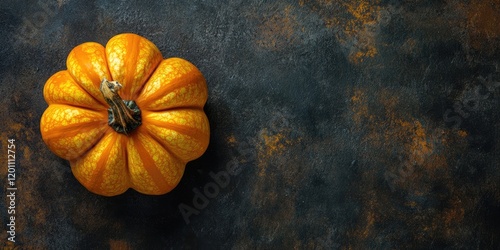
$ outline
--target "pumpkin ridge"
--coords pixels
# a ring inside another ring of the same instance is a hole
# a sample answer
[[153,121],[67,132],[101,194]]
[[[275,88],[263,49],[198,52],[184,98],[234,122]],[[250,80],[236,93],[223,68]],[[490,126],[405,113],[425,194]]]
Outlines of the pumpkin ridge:
[[[142,95],[142,91],[136,101],[139,106],[143,106],[146,108],[152,105],[156,101],[177,89],[184,87],[188,85],[198,85],[197,79],[204,76],[198,73],[193,74],[189,74],[194,71],[194,69],[188,73],[187,73],[179,77],[173,79],[167,83],[162,83],[167,86],[165,86],[159,91],[149,94],[146,99]],[[162,109],[149,109],[152,110],[164,110],[179,107],[176,104],[175,106]],[[206,98],[201,106],[196,105],[188,105],[193,106],[199,108],[203,108]],[[144,85],[148,85],[147,81]]]
[[161,62],[161,60],[156,63],[156,64],[153,68],[153,69],[146,78],[145,77],[142,83],[134,92],[135,92],[133,97],[132,100],[134,100],[137,104],[137,100],[140,96],[144,88],[149,81],[153,75],[154,73],[157,69]]
[[[159,64],[163,59],[161,53],[154,43],[143,37],[130,33],[126,33],[117,36],[108,41],[105,48],[107,65],[112,75],[113,80],[117,81],[123,84],[124,89],[123,98],[126,100],[135,100],[139,95],[143,87]],[[118,62],[121,66],[117,68]],[[117,53],[121,53],[121,55],[117,55]],[[115,61],[115,59],[119,59],[119,61]]]
[[[101,121],[95,120],[97,121],[93,121],[82,123],[80,124],[82,125],[74,126],[62,127],[58,127],[52,131],[48,134],[44,135],[43,139],[51,139],[61,137],[61,135],[63,135],[67,136],[73,134],[75,135],[79,133],[86,133],[81,129],[87,127],[92,127],[103,126],[104,123]],[[106,131],[108,129],[104,127],[103,127],[102,131]]]
[[124,86],[123,95],[130,100],[134,100],[134,93],[132,93],[132,89],[134,81],[134,75],[136,72],[138,64],[138,60],[140,49],[140,37],[136,36],[128,36],[126,49],[127,53],[127,57],[125,59],[126,63],[126,69],[124,73],[124,79],[127,83],[121,83],[125,85]]
[[178,155],[174,153],[168,145],[160,138],[149,130],[148,125],[144,126],[143,126],[146,131],[145,133],[148,134],[148,135],[171,155],[171,157],[176,158],[174,159],[180,161],[178,162],[186,163],[185,161],[181,159]]
[[172,188],[167,184],[161,172],[158,168],[156,163],[144,146],[142,141],[139,137],[139,132],[133,136],[134,144],[138,151],[141,159],[143,163],[143,167],[148,173],[151,178],[156,185],[156,186],[160,191],[170,189]]
[[[96,168],[94,170],[92,174],[92,178],[90,178],[91,182],[87,185],[90,190],[97,190],[102,191],[100,184],[102,184],[103,180],[103,172],[104,172],[107,165],[107,163],[110,158],[108,157],[100,157],[96,164]],[[112,140],[106,146],[101,155],[107,156],[110,153],[118,138],[117,134],[112,134],[109,136],[113,136]]]
[[[96,88],[94,89],[99,90],[99,86],[101,82],[100,76],[93,69],[92,71],[93,67],[91,63],[88,62],[92,60],[87,53],[83,53],[81,46],[83,45],[83,44],[74,49],[77,49],[81,51],[76,52],[78,51],[75,50],[75,53],[78,53],[83,55],[76,56],[76,60],[80,66],[85,66],[83,71],[92,72],[89,76],[93,85],[88,87]],[[99,91],[94,94],[90,92],[90,89],[86,89],[82,84],[79,79],[77,79],[68,69],[68,71],[75,82],[86,92],[93,98],[106,107],[107,104],[104,99],[100,98]],[[111,75],[109,71],[108,64],[106,60],[106,67],[109,76],[110,75]],[[106,55],[105,53],[103,54]]]
[[[94,147],[103,137],[106,132],[107,128],[106,128],[101,131],[99,131],[97,136],[85,147],[81,147],[83,150],[73,157],[74,156],[68,156],[68,154],[61,154],[61,151],[57,149],[53,149],[54,153],[60,157],[70,161],[78,158],[84,155]],[[59,128],[57,132],[50,133],[50,134],[43,137],[43,140],[47,142],[49,144],[54,145],[52,144],[56,142],[50,142],[55,139],[56,139],[56,141],[63,136],[70,134],[76,135],[80,133],[77,133],[78,129],[72,129],[66,128],[64,129],[60,129]],[[74,152],[81,149],[78,149],[72,148],[73,153]],[[49,146],[51,149],[56,146]],[[85,125],[89,125],[91,124],[87,124]]]
[[[78,127],[83,132],[85,132],[86,126],[85,125],[93,122],[105,124],[106,120],[106,115],[105,110],[100,110],[98,111],[82,108],[75,106],[64,104],[51,104],[46,110],[43,114],[40,123],[42,136],[44,137],[53,133],[59,130],[72,127]],[[76,112],[74,113],[72,112],[72,108]],[[59,117],[55,117],[56,113]],[[64,114],[66,112],[70,112],[68,113]]]
[[[102,106],[101,106],[98,108],[90,107],[78,104],[68,103],[52,103],[55,104],[61,104],[86,110],[86,111],[90,111],[99,112],[106,111],[107,109],[106,107]],[[91,97],[94,99],[96,98]]]
[[[148,63],[143,66],[142,73],[146,74],[145,79],[144,77],[140,83],[131,95],[133,100],[136,100],[142,91],[144,87],[156,70],[162,61],[164,60],[160,50],[153,42],[141,36],[137,36],[137,42],[140,46],[137,46],[137,58],[141,53],[141,45],[159,53],[155,57],[155,53],[153,53],[151,58],[148,59]],[[148,64],[150,64],[149,66],[148,68]]]
[[[199,138],[205,135],[205,133],[201,130],[197,128],[190,127],[170,122],[160,122],[152,119],[148,119],[147,123],[149,126],[153,125],[162,128],[172,130],[192,138]],[[150,133],[153,134],[155,133]]]
[[[159,136],[154,132],[155,127],[158,129],[166,129],[171,130],[191,138],[191,140],[195,141],[201,147],[206,148],[208,145],[209,139],[205,140],[199,140],[196,138],[204,138],[208,134],[196,128],[180,128],[182,127],[172,123],[164,123],[156,122],[156,123],[148,121],[145,126],[147,130],[149,135],[156,141],[167,151],[171,153],[171,155],[182,162],[186,163],[190,160],[186,160],[175,152],[171,147],[175,147],[169,142]],[[188,157],[192,160],[197,158],[201,155],[197,155],[196,157],[192,156]],[[161,126],[157,125],[161,123]]]
[[81,105],[70,103],[66,104],[68,105],[76,107],[78,107],[89,110],[98,111],[106,110],[106,106],[104,104],[101,99],[97,98],[93,95],[81,85],[75,77],[70,73],[69,72],[70,77],[72,77],[77,86],[84,92],[99,104],[101,105],[99,108],[89,107]]
[[[50,77],[47,81],[43,89],[43,95],[45,100],[49,105],[56,104],[63,104],[67,105],[95,111],[100,111],[106,108],[86,90],[78,83],[68,70],[61,70]],[[73,92],[69,91],[56,91],[64,87],[76,88],[76,92],[85,95],[84,99],[88,98],[88,100],[78,100],[79,103],[73,103],[74,100],[68,99],[60,96],[64,94],[71,96],[75,91],[73,88]],[[93,103],[85,103],[88,101],[95,102]],[[97,107],[93,107],[94,105],[98,105]]]
[[145,108],[144,107],[145,112],[153,112],[151,113],[162,112],[174,111],[185,110],[197,110],[204,111],[203,107],[200,107],[195,105],[191,105],[187,104],[188,105],[179,105],[174,107],[162,109],[149,110]]

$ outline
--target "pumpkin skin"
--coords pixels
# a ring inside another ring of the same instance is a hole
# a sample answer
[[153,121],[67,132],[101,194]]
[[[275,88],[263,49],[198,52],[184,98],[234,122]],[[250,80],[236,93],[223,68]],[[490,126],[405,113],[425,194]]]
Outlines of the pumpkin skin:
[[[128,33],[113,36],[105,46],[92,42],[84,43],[74,48],[67,57],[67,70],[57,72],[48,79],[44,87],[43,94],[48,106],[41,118],[40,127],[43,140],[56,155],[69,161],[73,173],[77,180],[91,192],[105,196],[119,195],[131,188],[141,193],[155,195],[165,194],[173,189],[179,182],[184,172],[186,163],[201,156],[208,146],[210,130],[208,120],[203,110],[208,97],[206,82],[201,72],[192,63],[180,58],[163,59],[161,52],[152,42],[138,35]],[[129,133],[119,133],[108,124],[108,111],[110,107],[100,90],[100,85],[104,78],[121,83],[122,88],[118,92],[122,100],[133,100],[140,110],[141,125]]]

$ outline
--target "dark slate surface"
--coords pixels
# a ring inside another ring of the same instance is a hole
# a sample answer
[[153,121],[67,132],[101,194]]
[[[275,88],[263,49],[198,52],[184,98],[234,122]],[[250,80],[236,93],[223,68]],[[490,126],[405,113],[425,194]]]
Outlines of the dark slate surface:
[[[349,0],[243,1],[107,1],[61,0],[19,1],[7,0],[0,3],[0,40],[1,146],[1,246],[29,248],[76,249],[231,249],[498,249],[500,245],[500,190],[499,151],[500,49],[500,2],[491,0],[449,1],[353,1]],[[130,191],[121,196],[106,198],[90,194],[72,176],[68,163],[52,154],[43,143],[39,131],[39,119],[46,106],[42,96],[43,85],[50,75],[65,68],[65,58],[72,47],[87,41],[104,42],[121,32],[133,32],[145,36],[158,45],[165,57],[183,57],[196,64],[208,79],[209,95],[206,111],[211,123],[211,141],[207,152],[199,159],[188,164],[184,178],[174,192],[161,196],[146,196]],[[7,243],[9,219],[7,189],[7,139],[16,139],[16,244]],[[229,175],[215,183],[212,175]],[[193,214],[183,217],[179,207]]]

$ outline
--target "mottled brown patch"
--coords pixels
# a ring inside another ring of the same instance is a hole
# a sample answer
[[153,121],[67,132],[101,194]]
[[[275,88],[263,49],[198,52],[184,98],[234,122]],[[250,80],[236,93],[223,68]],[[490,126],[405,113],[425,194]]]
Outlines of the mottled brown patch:
[[375,57],[378,53],[377,45],[377,37],[381,23],[384,22],[382,8],[380,5],[380,1],[376,0],[350,1],[352,0],[333,1],[329,0],[299,0],[299,6],[307,6],[313,11],[319,14],[323,21],[326,27],[334,31],[336,39],[343,48],[346,49],[349,60],[353,63],[357,64],[366,60],[366,59]]
[[[250,195],[250,202],[256,212],[249,222],[252,226],[258,228],[259,232],[258,237],[264,237],[257,239],[251,239],[256,236],[248,233],[250,232],[243,232],[238,241],[238,245],[248,248],[261,248],[272,242],[277,243],[282,246],[289,249],[298,249],[305,243],[300,240],[300,234],[294,224],[298,219],[296,212],[296,206],[298,191],[304,176],[301,160],[297,158],[297,155],[292,155],[300,145],[302,139],[292,136],[292,129],[289,127],[275,127],[271,129],[265,128],[260,130],[256,144],[257,153],[256,158],[257,171],[252,186],[252,192]],[[288,236],[285,238],[280,238],[284,235]]]
[[61,7],[66,4],[68,0],[57,0],[58,6]]
[[130,245],[126,240],[120,240],[110,239],[109,242],[109,249],[112,250],[128,250],[133,249]]
[[456,133],[461,137],[467,137],[468,136],[468,132],[464,130],[460,130]]
[[292,46],[301,42],[301,34],[304,30],[304,28],[297,19],[296,15],[294,13],[294,8],[290,5],[282,7],[280,7],[270,15],[259,17],[261,20],[257,30],[256,43],[259,47],[274,51],[281,50],[290,46]]
[[412,37],[410,38],[408,38],[401,46],[400,45],[399,52],[406,55],[416,55],[421,52],[421,48],[419,46],[419,41],[416,39]]
[[[432,155],[436,153],[437,148],[442,148],[443,130],[438,130],[428,129],[421,120],[411,117],[398,108],[402,105],[400,94],[387,90],[382,90],[371,96],[367,96],[367,93],[373,93],[368,90],[356,89],[351,99],[352,119],[356,125],[355,129],[363,130],[367,132],[362,141],[376,147],[387,147],[387,150],[396,153],[400,157],[398,163],[407,167],[432,167],[439,168],[443,167],[443,162],[436,162]],[[387,166],[396,165],[391,163],[390,155],[385,155],[379,160],[387,161]],[[392,169],[394,171],[399,173],[398,169]],[[378,113],[376,109],[383,112]]]
[[287,146],[292,144],[291,140],[286,138],[285,134],[279,133],[274,133],[276,134],[270,133],[267,129],[263,129],[265,130],[261,131],[261,136],[263,143],[260,148],[259,153],[261,153],[261,156],[266,157],[271,157],[275,155],[276,154],[281,154],[285,150]]
[[233,135],[229,135],[231,136],[227,137],[226,141],[231,145],[234,145],[237,141],[235,136]]
[[[411,225],[412,233],[408,242],[425,242],[431,237],[451,242],[457,237],[469,237],[469,232],[460,228],[468,212],[476,208],[477,200],[472,199],[465,201],[463,197],[469,197],[468,188],[462,186],[454,180],[452,167],[448,162],[466,146],[465,138],[467,131],[442,130],[423,118],[417,119],[401,108],[403,99],[407,103],[412,103],[412,99],[400,91],[390,90],[371,91],[365,88],[356,88],[351,92],[350,105],[350,112],[353,124],[353,132],[362,134],[361,142],[368,150],[361,150],[361,156],[367,164],[386,167],[383,171],[393,174],[394,178],[381,181],[381,175],[378,168],[368,168],[363,170],[360,180],[355,184],[357,192],[356,198],[360,200],[362,208],[359,219],[352,230],[348,231],[348,249],[370,247],[386,224],[400,223]],[[440,200],[442,206],[434,206],[430,211],[422,200]],[[385,236],[401,239],[401,231],[392,231]],[[394,194],[404,194],[406,198],[402,200]],[[395,193],[390,190],[392,184]]]
[[497,24],[500,22],[500,1],[496,0],[474,0],[472,1],[448,1],[440,2],[436,1],[429,4],[419,1],[414,1],[404,5],[403,9],[400,13],[404,21],[405,26],[410,32],[408,39],[400,48],[401,53],[413,52],[418,53],[425,45],[426,41],[441,42],[452,42],[459,41],[465,49],[466,54],[468,60],[475,61],[474,56],[477,52],[483,55],[489,55],[496,52],[497,54],[500,40],[500,31]]
[[[415,165],[422,166],[434,152],[435,144],[439,142],[437,133],[427,131],[420,120],[409,117],[398,110],[398,106],[401,104],[399,96],[387,90],[383,90],[377,93],[377,96],[367,96],[367,90],[355,89],[351,98],[350,107],[353,121],[356,126],[355,128],[360,130],[367,130],[366,136],[362,139],[364,143],[369,143],[375,147],[388,146],[401,153],[401,164],[411,166]],[[378,112],[371,110],[375,107],[383,107],[382,114],[376,115]],[[369,98],[376,100],[369,102]],[[373,107],[370,105],[377,105]]]
[[22,150],[23,150],[23,158],[24,158],[29,161],[31,159],[32,151],[31,153],[31,148],[28,146],[24,146]]
[[366,120],[370,120],[374,118],[368,114],[368,107],[367,98],[365,93],[359,89],[355,89],[353,94],[351,98],[351,109],[353,113],[352,118],[356,126],[361,126]]
[[[0,246],[2,250],[13,250],[22,249],[18,246],[16,246],[16,244],[10,241],[2,242]],[[4,235],[8,235],[6,233],[6,231]]]
[[500,21],[500,1],[496,0],[473,0],[467,7],[467,29],[469,40],[469,44],[473,49],[480,50],[487,52],[492,52],[497,50],[500,39],[500,30],[498,24]]
[[[282,227],[290,229],[290,224],[293,220],[295,216],[295,200],[296,192],[290,189],[287,195],[276,187],[285,187],[292,188],[297,186],[301,179],[300,168],[296,165],[285,159],[291,156],[287,148],[298,142],[294,142],[286,138],[290,135],[290,131],[270,131],[263,129],[260,134],[260,143],[257,149],[257,154],[258,178],[255,184],[251,199],[254,206],[259,207],[274,208],[258,216],[253,220],[260,225],[264,235],[273,235],[274,231]],[[293,235],[296,237],[296,232],[292,230]]]

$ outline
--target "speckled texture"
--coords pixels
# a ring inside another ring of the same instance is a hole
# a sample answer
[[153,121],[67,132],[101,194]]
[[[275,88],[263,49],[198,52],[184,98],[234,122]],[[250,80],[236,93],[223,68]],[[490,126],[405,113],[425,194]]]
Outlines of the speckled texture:
[[[1,163],[6,165],[8,138],[16,138],[16,245],[27,248],[126,249],[158,248],[218,249],[498,249],[500,245],[500,146],[499,141],[500,59],[500,2],[492,0],[448,1],[326,0],[248,1],[102,1],[67,0],[13,1],[0,2],[0,92],[2,96]],[[112,36],[123,32],[136,32],[154,42],[165,57],[184,57],[199,68],[207,80],[209,98],[205,109],[210,122],[211,138],[208,150],[201,158],[189,163],[177,188],[164,196],[145,196],[132,190],[111,199],[89,193],[73,176],[68,162],[57,157],[42,142],[39,130],[40,116],[47,106],[42,95],[43,85],[52,74],[65,68],[66,55],[81,42],[94,41],[104,45]],[[8,224],[6,198],[0,200],[1,225]],[[7,246],[6,225],[0,228],[0,246]],[[7,177],[7,167],[1,167],[0,178]],[[7,186],[1,182],[2,195]]]

